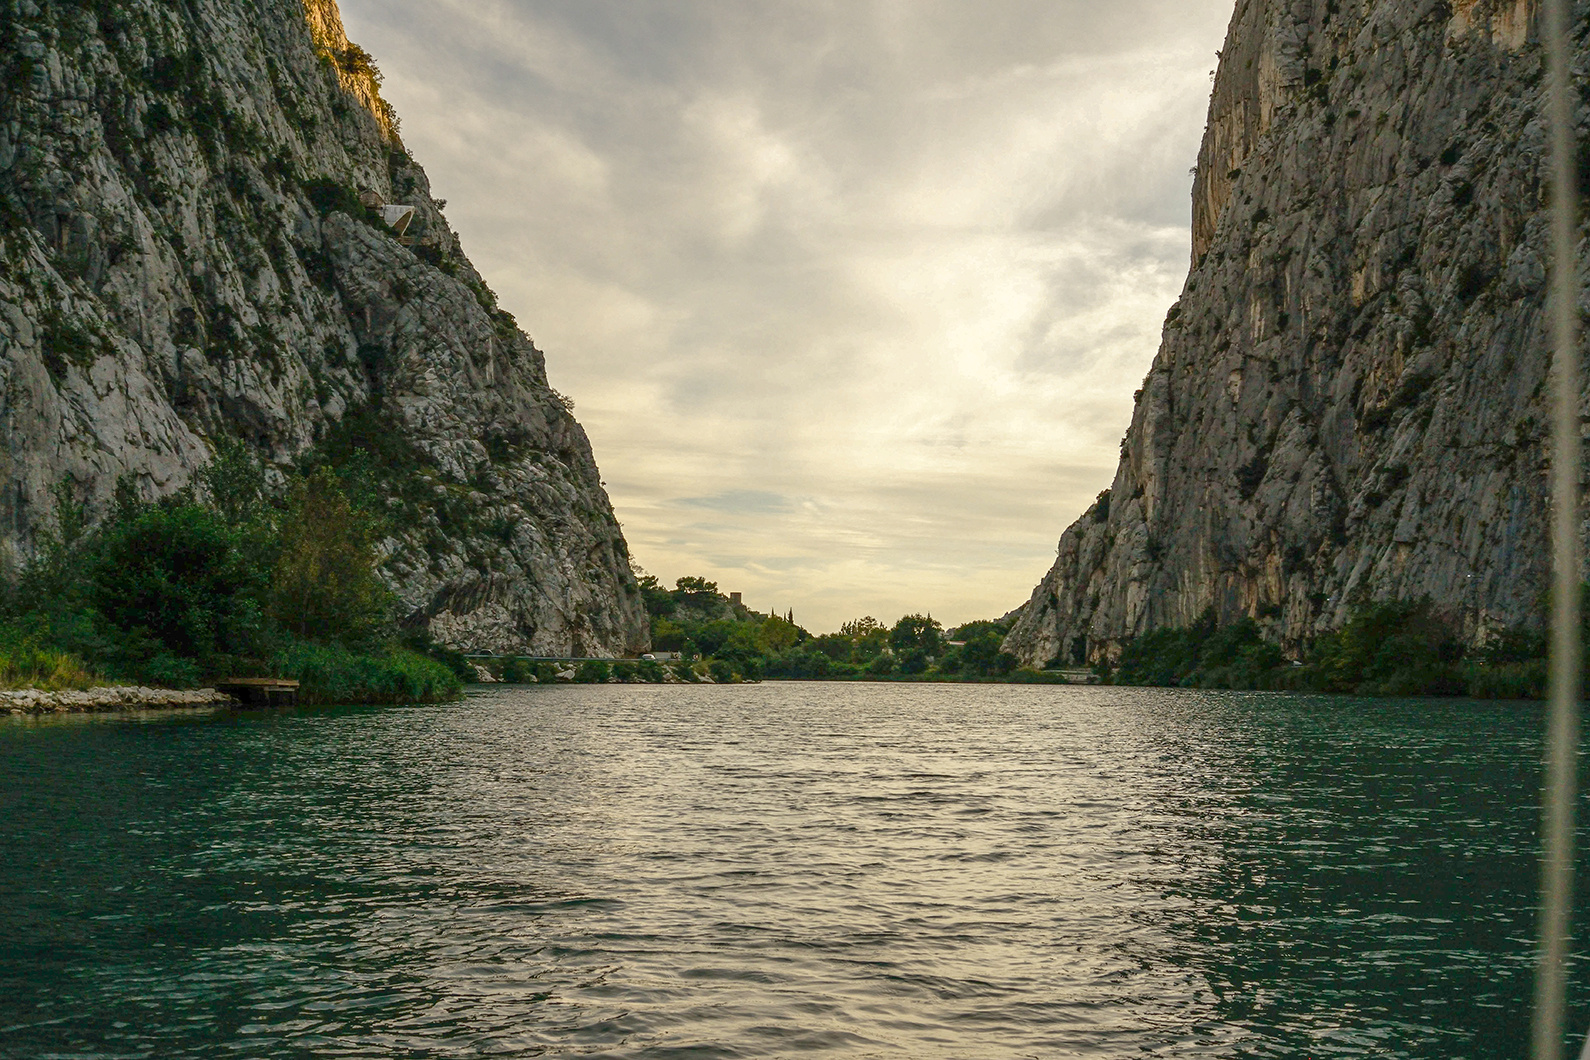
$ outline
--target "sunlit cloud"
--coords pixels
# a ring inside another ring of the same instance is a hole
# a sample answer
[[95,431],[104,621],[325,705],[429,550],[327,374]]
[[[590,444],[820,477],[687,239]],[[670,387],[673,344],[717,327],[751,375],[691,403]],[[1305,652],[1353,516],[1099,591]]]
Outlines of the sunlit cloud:
[[410,148],[427,169],[473,261],[545,352],[553,384],[574,398],[636,560],[665,579],[703,573],[758,607],[794,608],[809,629],[830,630],[847,618],[930,610],[947,622],[997,615],[1023,602],[1052,559],[1057,534],[1108,484],[1132,401],[1187,270],[1189,179],[1229,0],[978,0],[666,0],[343,0],[349,32],[378,58]]

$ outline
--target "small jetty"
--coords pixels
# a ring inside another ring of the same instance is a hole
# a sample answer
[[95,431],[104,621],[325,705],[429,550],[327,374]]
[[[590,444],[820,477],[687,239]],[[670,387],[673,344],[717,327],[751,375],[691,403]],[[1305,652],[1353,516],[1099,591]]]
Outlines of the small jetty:
[[1076,685],[1093,685],[1101,683],[1099,676],[1092,669],[1070,668],[1050,669],[1043,672],[1058,676],[1066,683]]
[[229,678],[216,683],[216,689],[249,706],[296,706],[299,684],[297,680],[274,678]]

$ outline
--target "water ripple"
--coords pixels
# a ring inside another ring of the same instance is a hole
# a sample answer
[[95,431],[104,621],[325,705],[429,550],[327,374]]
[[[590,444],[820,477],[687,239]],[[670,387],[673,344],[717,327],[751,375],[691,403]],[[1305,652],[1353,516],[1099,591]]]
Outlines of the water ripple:
[[11,1057],[1008,1057],[1514,1057],[1525,1032],[1531,945],[1539,714],[1516,704],[1381,702],[1161,690],[774,684],[718,688],[573,687],[490,691],[453,706],[0,724],[0,1056]]

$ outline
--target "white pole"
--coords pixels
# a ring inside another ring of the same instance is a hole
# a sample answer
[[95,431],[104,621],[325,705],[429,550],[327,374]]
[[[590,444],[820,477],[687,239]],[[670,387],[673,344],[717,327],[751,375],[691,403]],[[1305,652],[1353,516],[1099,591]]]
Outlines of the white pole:
[[1550,698],[1545,764],[1540,944],[1532,1050],[1533,1060],[1562,1060],[1565,1031],[1564,1017],[1572,892],[1575,785],[1581,679],[1579,575],[1579,469],[1580,465],[1579,382],[1577,335],[1577,175],[1566,0],[1543,0],[1541,26],[1548,67],[1547,100],[1550,121],[1551,249],[1551,284],[1548,302],[1553,358],[1552,542],[1554,559]]

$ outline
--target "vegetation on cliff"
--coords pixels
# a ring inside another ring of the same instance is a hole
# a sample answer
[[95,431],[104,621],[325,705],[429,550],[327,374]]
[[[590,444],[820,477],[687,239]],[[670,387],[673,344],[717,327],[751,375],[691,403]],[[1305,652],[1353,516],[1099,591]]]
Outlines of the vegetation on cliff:
[[1427,601],[1369,603],[1354,609],[1343,627],[1320,636],[1295,660],[1288,660],[1278,645],[1264,639],[1257,624],[1250,618],[1219,628],[1211,610],[1191,627],[1159,629],[1127,643],[1114,669],[1100,665],[1100,676],[1116,684],[1235,689],[1267,689],[1390,696],[1467,695],[1479,698],[1542,698],[1546,685],[1546,639],[1538,627],[1520,626],[1492,633],[1478,648],[1468,646],[1458,630]]
[[268,674],[298,678],[305,702],[414,702],[453,699],[462,685],[456,670],[420,652],[425,643],[401,643],[394,600],[375,572],[381,519],[358,501],[362,468],[355,464],[336,472],[310,458],[275,488],[241,444],[224,443],[197,486],[154,502],[141,501],[124,479],[112,514],[91,529],[66,484],[57,492],[56,523],[33,560],[7,579],[0,603],[0,654],[17,660],[35,659],[32,672],[19,668],[20,682],[71,686],[96,672],[106,678],[182,688],[223,677]]

